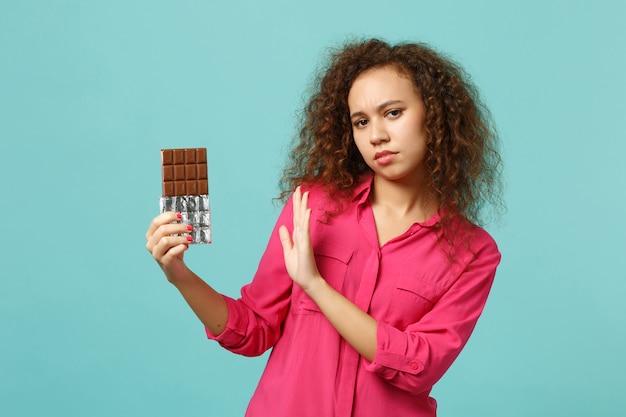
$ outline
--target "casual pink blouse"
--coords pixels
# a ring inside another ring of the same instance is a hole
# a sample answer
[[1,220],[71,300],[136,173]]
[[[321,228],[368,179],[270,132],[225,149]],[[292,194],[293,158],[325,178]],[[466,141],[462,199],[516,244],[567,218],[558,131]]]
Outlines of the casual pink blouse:
[[308,203],[312,209],[311,236],[319,271],[329,284],[378,321],[376,354],[371,362],[360,356],[337,332],[314,303],[288,276],[284,264],[282,247],[278,235],[278,225],[292,226],[292,201],[288,201],[278,220],[253,281],[242,288],[239,300],[226,297],[229,313],[226,329],[217,338],[207,331],[208,337],[216,340],[225,348],[242,355],[255,356],[273,348],[266,367],[246,412],[247,417],[365,417],[394,416],[431,417],[436,415],[436,401],[429,396],[431,389],[453,362],[467,341],[482,311],[493,281],[500,254],[494,241],[483,229],[471,227],[471,247],[459,240],[452,263],[434,230],[438,215],[423,223],[415,223],[403,234],[379,247],[372,209],[368,200],[371,184],[371,176],[356,189],[354,197],[340,214],[326,222],[324,215],[331,204],[322,190],[313,186]]

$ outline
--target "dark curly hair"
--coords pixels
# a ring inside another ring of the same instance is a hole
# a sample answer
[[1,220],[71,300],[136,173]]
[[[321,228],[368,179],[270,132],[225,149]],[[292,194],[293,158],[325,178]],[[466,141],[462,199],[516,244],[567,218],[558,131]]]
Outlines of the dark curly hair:
[[326,66],[315,81],[309,100],[301,114],[299,136],[294,139],[293,150],[280,183],[283,200],[299,184],[314,182],[323,185],[334,201],[340,201],[351,193],[362,175],[371,171],[361,156],[354,142],[348,104],[348,94],[355,79],[369,69],[391,66],[411,80],[419,92],[426,108],[425,124],[428,135],[426,164],[430,177],[430,188],[438,203],[442,215],[439,226],[444,229],[460,214],[464,220],[474,224],[483,225],[487,214],[499,214],[503,206],[501,198],[501,160],[498,150],[498,137],[489,112],[480,99],[478,91],[462,68],[452,60],[435,51],[425,44],[407,43],[392,45],[376,39],[347,43],[341,48],[332,52]]

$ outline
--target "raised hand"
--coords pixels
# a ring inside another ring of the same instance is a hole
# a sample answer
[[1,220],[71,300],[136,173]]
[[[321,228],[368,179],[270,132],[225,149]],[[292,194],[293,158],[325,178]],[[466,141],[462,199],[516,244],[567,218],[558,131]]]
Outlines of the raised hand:
[[312,247],[310,233],[310,224],[311,210],[308,206],[309,192],[302,193],[301,187],[297,187],[293,195],[293,231],[291,235],[284,224],[279,229],[280,240],[282,244],[286,268],[291,278],[296,283],[306,291],[318,280],[322,279],[317,268]]

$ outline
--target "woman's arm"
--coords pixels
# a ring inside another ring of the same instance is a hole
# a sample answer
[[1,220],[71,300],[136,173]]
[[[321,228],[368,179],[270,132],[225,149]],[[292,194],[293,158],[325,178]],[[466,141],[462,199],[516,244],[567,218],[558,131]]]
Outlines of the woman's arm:
[[362,356],[370,361],[374,358],[377,346],[377,321],[354,304],[330,286],[319,273],[315,261],[310,238],[310,217],[311,211],[308,207],[308,192],[303,193],[299,186],[293,194],[293,231],[291,235],[285,225],[281,226],[279,230],[287,270],[292,279],[314,300],[322,312],[343,338]]
[[217,292],[187,267],[184,262],[184,253],[188,248],[188,235],[189,230],[187,225],[176,223],[180,218],[176,212],[166,212],[154,218],[146,234],[146,247],[155,259],[168,279],[179,291],[195,314],[214,336],[219,335],[224,329],[228,320],[228,308],[224,297]]

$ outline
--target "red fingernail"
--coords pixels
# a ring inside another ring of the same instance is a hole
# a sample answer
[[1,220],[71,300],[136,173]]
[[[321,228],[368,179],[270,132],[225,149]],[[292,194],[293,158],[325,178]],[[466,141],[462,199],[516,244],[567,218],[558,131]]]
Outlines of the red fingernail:
[[190,236],[188,236],[186,237],[187,241],[192,242],[193,240],[194,239]]
[[187,230],[189,231],[193,230],[193,226],[189,224],[188,226],[187,224]]
[[178,219],[182,219],[182,214],[180,213],[176,213],[176,215]]

